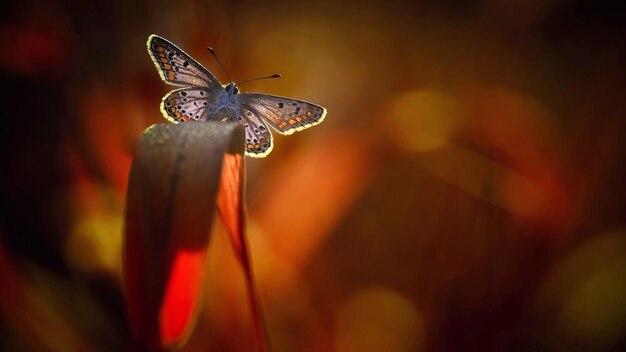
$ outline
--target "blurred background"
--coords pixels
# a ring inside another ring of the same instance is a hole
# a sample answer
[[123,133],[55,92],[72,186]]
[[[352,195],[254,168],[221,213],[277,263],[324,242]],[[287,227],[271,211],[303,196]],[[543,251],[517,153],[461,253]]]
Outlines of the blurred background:
[[[325,123],[288,137],[277,135],[274,150],[265,160],[247,159],[249,235],[257,281],[274,351],[623,351],[626,347],[626,15],[617,2],[552,0],[394,1],[152,1],[24,1],[4,1],[0,6],[0,74],[4,95],[0,133],[0,351],[126,351],[131,343],[121,284],[121,253],[125,191],[133,147],[144,128],[165,121],[158,110],[161,97],[172,87],[161,82],[144,44],[152,32],[172,40],[225,82],[226,78],[205,48],[212,45],[235,81],[281,72],[283,79],[253,82],[241,88],[313,101],[329,109]],[[222,227],[215,225],[204,309],[184,351],[251,351],[254,342],[241,271]]]

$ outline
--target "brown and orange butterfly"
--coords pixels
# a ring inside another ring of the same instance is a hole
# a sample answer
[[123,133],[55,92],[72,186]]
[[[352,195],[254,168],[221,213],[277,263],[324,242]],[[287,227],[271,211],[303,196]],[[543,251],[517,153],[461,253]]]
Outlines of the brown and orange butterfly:
[[[273,147],[272,135],[267,126],[269,125],[279,133],[288,135],[321,123],[326,116],[326,109],[318,105],[300,100],[258,93],[239,93],[238,85],[233,81],[224,86],[204,67],[168,40],[156,35],[151,35],[147,42],[147,49],[162,79],[167,83],[184,87],[168,92],[161,101],[161,110],[166,119],[176,123],[191,121],[237,121],[244,125],[246,142],[245,147],[246,155],[253,157],[263,157],[270,153]],[[274,75],[267,78],[280,76]]]

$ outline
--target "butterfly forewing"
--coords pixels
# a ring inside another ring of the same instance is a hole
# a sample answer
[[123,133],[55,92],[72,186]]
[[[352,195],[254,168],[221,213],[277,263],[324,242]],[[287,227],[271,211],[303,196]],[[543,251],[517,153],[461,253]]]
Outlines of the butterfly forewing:
[[264,117],[269,124],[281,134],[290,134],[313,126],[322,122],[326,114],[326,109],[318,105],[304,101],[277,96],[255,93],[244,93],[237,96],[242,105],[248,107],[258,115]]
[[147,49],[162,79],[166,82],[171,84],[187,86],[205,86],[210,91],[223,89],[219,81],[207,70],[183,51],[170,42],[163,38],[152,34],[147,41]]
[[208,91],[202,87],[193,87],[191,88],[183,88],[171,91],[162,99],[161,106],[161,111],[167,119],[173,122],[202,121],[206,121],[210,119],[209,113],[211,108],[214,104],[216,99],[216,95],[210,95]]

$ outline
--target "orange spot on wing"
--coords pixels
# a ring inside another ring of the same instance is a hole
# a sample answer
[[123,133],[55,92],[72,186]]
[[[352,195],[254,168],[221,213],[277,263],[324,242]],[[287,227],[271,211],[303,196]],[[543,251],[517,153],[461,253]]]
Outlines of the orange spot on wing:
[[310,111],[309,111],[305,114],[309,117],[313,116],[312,115],[312,112]]
[[285,122],[281,122],[278,126],[279,129],[281,129],[285,127],[287,123]]
[[169,64],[164,64],[163,67],[164,69],[169,70],[171,69],[171,65]]
[[158,46],[156,50],[159,52],[164,52],[164,51],[163,47]]
[[295,120],[291,119],[288,120],[289,124],[293,126],[296,122]]

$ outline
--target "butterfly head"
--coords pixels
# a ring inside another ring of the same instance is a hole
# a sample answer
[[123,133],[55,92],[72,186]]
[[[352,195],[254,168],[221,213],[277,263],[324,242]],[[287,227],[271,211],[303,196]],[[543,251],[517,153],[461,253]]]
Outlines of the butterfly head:
[[229,96],[233,96],[237,94],[238,94],[239,91],[237,83],[233,82],[230,82],[225,88],[225,89]]

